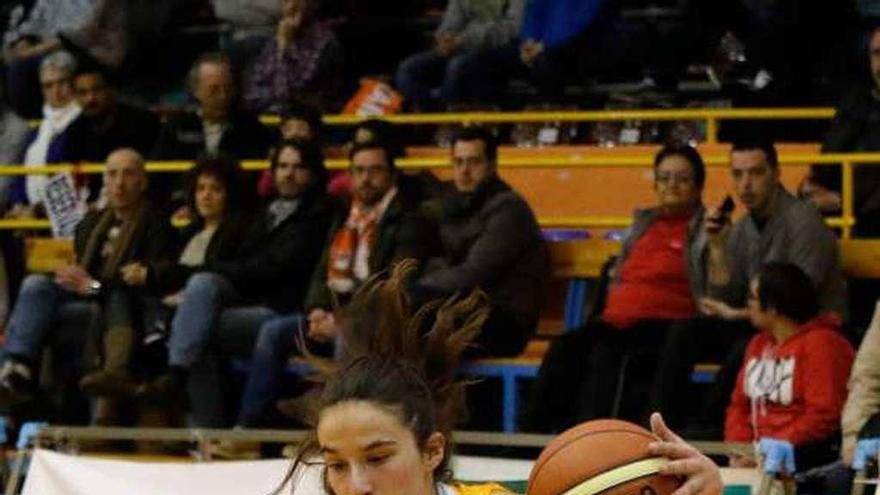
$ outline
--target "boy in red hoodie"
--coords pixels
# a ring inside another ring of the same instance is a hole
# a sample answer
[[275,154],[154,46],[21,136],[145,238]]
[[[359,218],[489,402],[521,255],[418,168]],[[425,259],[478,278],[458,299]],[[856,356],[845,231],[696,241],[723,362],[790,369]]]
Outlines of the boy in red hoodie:
[[[763,267],[751,284],[748,303],[749,317],[753,325],[761,331],[749,343],[726,416],[725,440],[733,442],[756,442],[764,462],[764,470],[773,473],[785,471],[792,475],[796,467],[799,471],[836,459],[832,446],[838,435],[841,411],[847,394],[847,381],[854,356],[853,348],[840,331],[840,318],[834,313],[818,314],[818,296],[813,284],[799,267],[787,263],[769,263]],[[754,459],[732,459],[732,464],[740,466],[754,465]]]

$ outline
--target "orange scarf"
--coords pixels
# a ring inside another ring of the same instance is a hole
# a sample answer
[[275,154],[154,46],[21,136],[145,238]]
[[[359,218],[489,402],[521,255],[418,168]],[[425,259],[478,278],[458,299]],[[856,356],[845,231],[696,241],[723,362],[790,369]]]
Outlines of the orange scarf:
[[327,269],[327,286],[335,292],[344,294],[351,293],[359,283],[369,277],[369,257],[377,238],[377,228],[379,221],[396,193],[396,188],[392,188],[385,195],[380,202],[371,208],[367,208],[363,203],[355,199],[352,204],[349,215],[345,223],[335,234],[329,249]]

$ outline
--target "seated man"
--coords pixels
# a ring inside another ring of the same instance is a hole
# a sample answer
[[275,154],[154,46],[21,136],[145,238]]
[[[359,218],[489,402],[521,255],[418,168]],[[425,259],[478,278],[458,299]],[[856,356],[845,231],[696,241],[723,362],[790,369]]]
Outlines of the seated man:
[[277,318],[264,323],[252,351],[252,364],[238,420],[238,426],[254,426],[266,408],[280,394],[280,380],[287,358],[295,349],[298,332],[306,328],[305,343],[315,353],[330,353],[339,334],[333,311],[348,301],[362,284],[372,276],[389,268],[396,262],[408,258],[423,261],[436,243],[431,235],[431,227],[420,213],[418,202],[400,192],[397,186],[398,173],[392,149],[385,143],[374,141],[355,145],[350,152],[353,196],[346,220],[337,222],[331,232],[324,254],[313,275],[304,306],[306,318],[300,314]]
[[[763,457],[764,470],[770,472],[786,471],[789,475],[835,461],[836,454],[832,446],[837,443],[841,412],[847,393],[846,385],[854,357],[853,349],[840,330],[840,318],[834,314],[819,314],[818,292],[804,272],[794,264],[774,262],[764,265],[752,281],[749,294],[748,313],[752,324],[761,330],[749,343],[726,417],[725,442],[756,442]],[[754,465],[754,459],[734,458],[733,464],[740,467]]]
[[841,268],[836,238],[813,206],[792,196],[780,182],[780,172],[775,148],[770,142],[736,142],[731,153],[731,174],[738,197],[747,210],[747,214],[731,225],[715,212],[709,216],[706,226],[709,242],[708,272],[709,292],[713,298],[702,301],[702,308],[707,314],[729,320],[746,319],[749,314],[744,306],[747,297],[749,280],[755,276],[762,265],[772,261],[793,263],[806,273],[818,291],[820,308],[824,311],[835,311],[842,317],[846,316],[846,287]]
[[[171,325],[168,357],[169,371],[139,388],[138,395],[146,400],[163,401],[179,398],[190,370],[200,361],[215,331],[219,334],[234,333],[252,341],[261,323],[276,315],[301,311],[310,278],[320,257],[330,226],[337,212],[336,206],[325,192],[327,175],[321,151],[314,142],[303,141],[283,141],[272,158],[271,165],[278,194],[256,217],[233,258],[212,263],[211,271],[197,272],[187,281]],[[206,406],[204,396],[216,390],[198,392],[199,403],[192,402],[193,408]]]
[[[88,162],[97,163],[102,161],[114,150],[121,148],[132,148],[144,156],[150,152],[158,134],[159,128],[159,119],[153,113],[119,101],[111,80],[104,72],[98,69],[85,67],[79,69],[73,78],[74,93],[83,113],[70,124],[64,146],[64,159],[73,163]],[[89,175],[89,201],[99,200],[101,192],[101,176],[97,174]]]
[[[880,25],[869,32],[869,66],[872,79],[870,84],[862,84],[847,92],[836,110],[835,115],[822,146],[822,152],[880,152]],[[857,219],[854,231],[857,236],[874,237],[880,235],[880,168],[868,164],[854,166],[854,212]],[[801,187],[802,194],[812,201],[822,212],[838,215],[842,208],[841,197],[842,180],[841,167],[836,165],[817,165],[813,166]]]
[[473,75],[466,68],[473,70],[473,59],[482,51],[504,45],[512,40],[520,28],[525,0],[497,1],[449,0],[440,25],[435,34],[435,46],[429,50],[412,55],[401,62],[395,76],[395,85],[403,93],[405,106],[411,110],[427,111],[437,106],[436,99],[431,96],[433,88],[440,86],[440,99],[442,103],[449,104],[469,99],[469,91]]
[[[193,64],[188,77],[189,88],[198,103],[198,109],[173,118],[164,124],[150,156],[155,160],[193,160],[203,154],[215,154],[221,151],[241,159],[265,159],[273,136],[254,116],[240,109],[235,87],[231,64],[222,54],[209,53],[202,56]],[[186,194],[179,190],[167,178],[159,185],[154,184],[155,193],[161,201],[170,198],[182,202]]]
[[417,301],[463,293],[479,288],[486,292],[490,300],[492,311],[475,343],[477,348],[473,355],[510,356],[521,354],[536,328],[548,269],[547,254],[536,219],[528,203],[497,175],[497,145],[494,137],[484,128],[470,127],[461,129],[454,137],[451,155],[455,189],[442,200],[439,215],[439,232],[445,255],[429,259],[413,289]]
[[[166,256],[174,252],[173,233],[167,219],[157,215],[145,201],[147,178],[142,157],[132,149],[121,149],[109,154],[105,176],[108,192],[108,209],[90,212],[77,227],[75,241],[76,263],[58,268],[53,276],[42,274],[31,275],[25,280],[8,324],[3,352],[5,360],[0,376],[0,396],[7,403],[17,403],[28,399],[35,390],[36,371],[43,347],[57,336],[63,327],[58,325],[85,303],[97,304],[102,310],[104,323],[103,356],[94,356],[94,362],[82,363],[81,349],[87,333],[82,325],[74,326],[75,333],[64,337],[77,345],[61,348],[68,379],[78,377],[84,367],[90,367],[99,359],[103,359],[105,370],[127,365],[133,345],[134,327],[129,295],[149,289],[154,280],[154,273],[169,261]],[[136,262],[142,266],[136,270],[131,269]]]

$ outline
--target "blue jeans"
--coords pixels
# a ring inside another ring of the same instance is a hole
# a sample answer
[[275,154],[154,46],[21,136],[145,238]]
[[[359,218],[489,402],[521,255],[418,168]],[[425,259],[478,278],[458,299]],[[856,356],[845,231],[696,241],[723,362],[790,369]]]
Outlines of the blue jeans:
[[226,277],[213,273],[201,272],[193,275],[189,278],[183,291],[182,300],[173,317],[169,339],[169,365],[189,369],[200,359],[211,338],[211,333],[215,326],[222,310],[240,300],[240,294]]
[[448,104],[469,101],[479,97],[469,90],[474,78],[481,73],[475,63],[477,58],[475,53],[460,53],[448,57],[440,54],[433,50],[429,50],[412,55],[401,62],[395,74],[395,85],[403,95],[407,109],[436,110],[436,99],[431,92],[439,86],[440,103]]
[[295,349],[297,336],[305,337],[307,321],[300,313],[288,316],[282,316],[266,321],[260,328],[251,358],[251,367],[243,393],[237,424],[241,426],[254,426],[265,410],[268,404],[279,397],[285,364]]
[[87,334],[84,329],[88,324],[90,318],[95,315],[97,304],[84,299],[64,289],[54,282],[51,276],[43,274],[34,274],[26,277],[22,284],[18,298],[9,320],[6,335],[5,354],[15,356],[36,364],[44,347],[62,328],[75,327],[82,338],[78,346],[80,350],[74,362],[80,363],[82,354],[81,350]]
[[188,384],[188,391],[190,399],[190,424],[195,427],[229,427],[229,420],[227,395],[229,388],[225,379],[225,360],[230,357],[249,357],[260,329],[265,322],[278,315],[270,308],[259,306],[229,308],[221,311],[217,322],[216,333],[206,344],[206,350],[190,369]]

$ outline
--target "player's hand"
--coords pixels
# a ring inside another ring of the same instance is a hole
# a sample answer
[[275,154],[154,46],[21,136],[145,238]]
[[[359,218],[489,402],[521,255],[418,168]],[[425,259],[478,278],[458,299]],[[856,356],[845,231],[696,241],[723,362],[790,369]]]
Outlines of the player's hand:
[[685,483],[672,494],[675,495],[722,495],[723,485],[719,468],[708,458],[669,429],[665,424],[660,414],[655,412],[651,416],[650,420],[652,431],[659,437],[659,441],[651,443],[648,448],[653,455],[665,457],[671,461],[660,469],[660,473],[666,475],[677,476],[685,478]]

